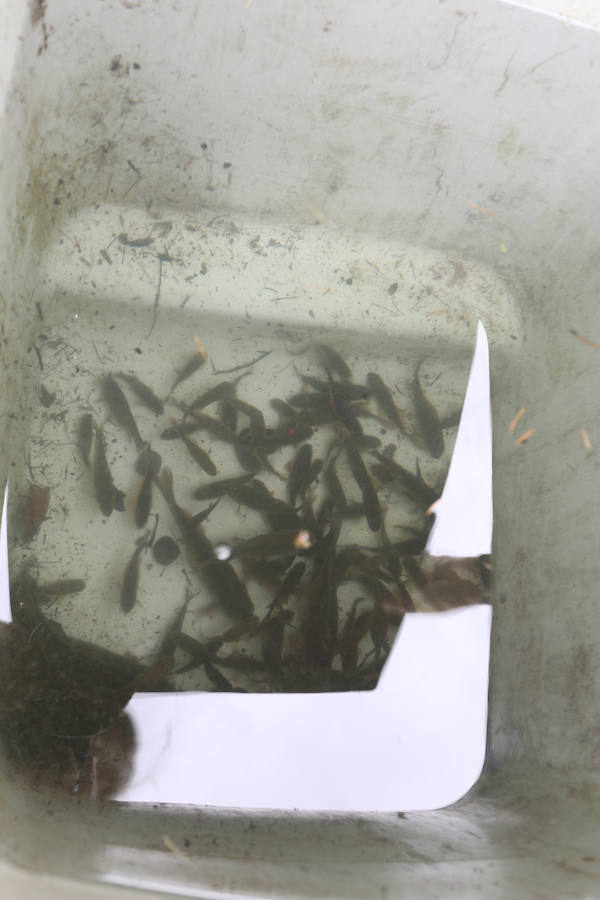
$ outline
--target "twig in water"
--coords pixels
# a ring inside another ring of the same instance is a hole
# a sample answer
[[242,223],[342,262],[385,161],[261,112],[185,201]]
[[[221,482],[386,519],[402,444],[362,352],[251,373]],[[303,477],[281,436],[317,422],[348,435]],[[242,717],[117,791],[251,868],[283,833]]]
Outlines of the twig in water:
[[163,262],[172,260],[169,254],[165,252],[166,253],[159,253],[157,257],[159,264],[159,274],[157,288],[154,301],[154,307],[152,324],[148,332],[145,337],[145,339],[149,338],[153,331],[156,323],[162,280]]
[[241,364],[232,368],[221,370],[213,369],[213,375],[229,374],[252,366],[259,362],[265,358],[273,352],[272,350],[261,352],[256,358],[251,361],[247,363]]

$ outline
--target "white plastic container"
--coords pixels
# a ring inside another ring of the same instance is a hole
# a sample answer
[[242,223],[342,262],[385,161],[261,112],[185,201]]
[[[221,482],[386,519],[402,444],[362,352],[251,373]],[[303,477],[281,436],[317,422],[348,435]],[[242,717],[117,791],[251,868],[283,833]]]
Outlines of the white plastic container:
[[[105,326],[108,299],[152,322],[157,261],[111,256],[113,235],[159,233],[175,264],[157,314],[189,302],[206,312],[267,322],[274,309],[266,287],[300,294],[293,306],[277,305],[278,322],[301,328],[317,312],[321,328],[342,328],[374,344],[391,337],[419,350],[432,333],[454,358],[468,353],[480,318],[490,339],[495,447],[495,598],[488,753],[483,776],[467,798],[448,810],[405,815],[302,815],[82,803],[30,794],[2,776],[1,854],[6,864],[38,875],[134,886],[200,897],[593,896],[598,882],[598,643],[596,629],[595,448],[599,439],[595,377],[599,329],[595,279],[597,33],[501,3],[391,2],[370,7],[340,3],[142,3],[112,0],[94,5],[61,1],[7,4],[2,62],[5,98],[0,145],[0,213],[2,416],[0,460],[13,459],[22,439],[18,414],[29,401],[28,379],[36,364],[31,348],[40,296],[50,305],[77,296],[86,315],[96,308]],[[269,285],[274,255],[284,245],[294,260],[290,281]],[[507,426],[523,405],[533,437],[517,448]],[[241,283],[250,299],[247,311],[239,300]],[[10,874],[6,884],[20,884],[26,876]],[[387,287],[399,284],[390,308]]]

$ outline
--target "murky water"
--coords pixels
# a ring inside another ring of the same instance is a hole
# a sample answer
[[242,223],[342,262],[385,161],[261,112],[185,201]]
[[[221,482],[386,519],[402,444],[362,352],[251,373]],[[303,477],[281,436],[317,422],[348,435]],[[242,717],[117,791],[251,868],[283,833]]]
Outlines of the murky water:
[[[369,341],[356,334],[293,328],[276,323],[171,310],[158,318],[149,340],[144,341],[136,307],[104,304],[100,326],[98,309],[69,298],[54,306],[52,321],[42,321],[35,345],[43,366],[32,402],[23,459],[10,484],[11,509],[10,560],[13,574],[25,569],[39,586],[42,613],[60,624],[68,634],[151,664],[168,649],[176,655],[170,679],[178,689],[329,690],[373,688],[404,612],[419,604],[417,557],[433,520],[425,512],[443,487],[465,386],[467,361],[426,357],[420,367],[419,382],[427,401],[450,426],[439,430],[438,447],[432,447],[419,419],[415,380],[416,356],[395,352],[393,341]],[[164,412],[152,411],[125,376],[135,376],[159,398]],[[144,475],[150,449],[160,455],[161,472],[156,479]],[[82,445],[82,421],[90,427],[91,450]],[[220,493],[222,479],[246,478]],[[118,409],[124,395],[131,410],[131,421]],[[168,502],[170,472],[176,506]],[[115,491],[107,511],[105,491]],[[104,451],[110,476],[101,468]]]
[[512,307],[509,295],[486,269],[386,241],[363,239],[318,227],[301,232],[220,217],[158,221],[141,212],[99,207],[76,214],[57,234],[44,265],[23,374],[27,400],[13,415],[23,442],[10,468],[8,521],[13,623],[0,629],[5,689],[2,740],[10,756],[36,783],[94,797],[114,795],[129,777],[136,738],[124,709],[135,691],[333,692],[374,688],[407,611],[445,609],[483,601],[479,561],[434,559],[422,553],[433,518],[429,509],[442,490],[453,447],[472,351],[472,327],[485,309],[490,336],[505,334]]

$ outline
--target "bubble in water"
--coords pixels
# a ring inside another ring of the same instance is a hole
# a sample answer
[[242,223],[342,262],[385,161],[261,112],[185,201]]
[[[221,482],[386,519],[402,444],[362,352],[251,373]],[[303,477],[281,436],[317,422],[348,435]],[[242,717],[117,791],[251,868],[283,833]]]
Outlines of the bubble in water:
[[221,561],[227,560],[231,557],[232,553],[232,548],[228,544],[224,543],[219,543],[214,546],[214,554],[217,559]]

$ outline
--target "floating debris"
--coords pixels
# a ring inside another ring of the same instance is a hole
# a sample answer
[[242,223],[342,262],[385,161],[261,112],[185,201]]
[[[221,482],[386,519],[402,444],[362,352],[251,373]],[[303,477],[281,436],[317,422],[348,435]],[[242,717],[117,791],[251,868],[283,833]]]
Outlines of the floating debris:
[[473,201],[468,201],[468,205],[475,210],[496,219],[497,213],[480,205]]
[[527,410],[527,406],[523,406],[517,412],[509,425],[508,430],[509,434],[513,434],[515,430],[518,423]]
[[587,431],[584,427],[580,427],[580,432],[585,448],[588,452],[592,452],[592,444]]
[[515,445],[518,446],[524,443],[534,434],[536,429],[532,427],[521,435],[515,442]]
[[587,346],[596,351],[600,350],[600,345],[594,341],[582,335],[576,331],[570,328],[570,333]]

